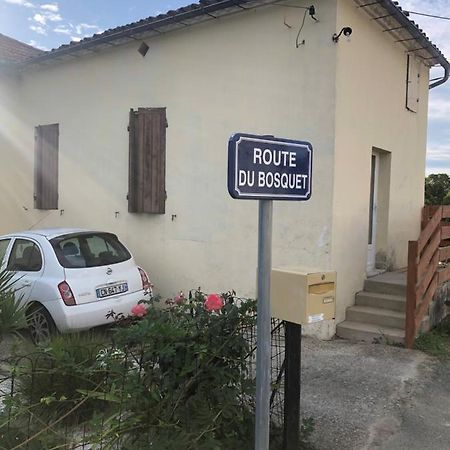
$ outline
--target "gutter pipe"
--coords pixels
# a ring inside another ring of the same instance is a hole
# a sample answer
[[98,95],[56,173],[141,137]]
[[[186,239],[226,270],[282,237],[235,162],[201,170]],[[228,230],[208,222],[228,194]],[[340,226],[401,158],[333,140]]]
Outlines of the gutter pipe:
[[444,67],[443,65],[445,72],[443,78],[440,79],[430,85],[429,88],[430,90],[443,84],[448,81],[448,80],[450,77],[450,69],[448,61],[447,63]]

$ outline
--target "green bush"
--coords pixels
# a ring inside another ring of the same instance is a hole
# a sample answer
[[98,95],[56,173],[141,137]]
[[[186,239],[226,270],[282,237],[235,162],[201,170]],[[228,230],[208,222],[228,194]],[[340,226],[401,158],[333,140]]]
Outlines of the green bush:
[[5,432],[6,416],[11,415],[10,430],[24,429],[21,425],[30,418],[31,433],[48,428],[35,439],[42,444],[47,436],[52,442],[56,440],[61,426],[77,430],[81,426],[91,434],[87,441],[101,443],[102,448],[141,449],[220,449],[251,448],[253,444],[254,382],[249,376],[246,358],[250,351],[244,330],[255,325],[255,301],[235,299],[234,293],[208,297],[197,289],[186,300],[182,295],[168,302],[165,308],[157,307],[154,303],[137,305],[135,317],[115,316],[118,325],[113,331],[112,342],[78,335],[60,335],[28,356],[21,358],[14,369],[17,393],[9,400],[0,425],[0,449],[17,437]]
[[[242,330],[255,324],[255,302],[237,300],[232,293],[209,297],[197,290],[186,299],[179,297],[169,303],[166,309],[150,307],[145,317],[127,328],[119,328],[115,335],[115,345],[126,354],[129,373],[124,390],[120,394],[120,402],[125,413],[122,419],[120,434],[113,427],[103,437],[111,448],[119,440],[123,449],[146,449],[150,447],[161,449],[219,449],[251,448],[253,432],[254,396],[254,383],[247,374],[248,364],[245,357],[251,352]],[[109,391],[113,398],[117,398],[117,392]],[[133,372],[132,361],[137,363]]]
[[95,333],[86,333],[82,335],[68,334],[55,336],[51,341],[44,346],[37,347],[32,353],[22,356],[18,356],[12,370],[15,381],[14,395],[10,404],[13,415],[30,415],[48,423],[59,419],[63,425],[83,423],[94,415],[95,410],[104,408],[105,404],[102,399],[87,398],[83,391],[94,391],[99,389],[105,378],[105,372],[103,368],[99,367],[97,357],[99,352],[105,345],[104,338]]
[[17,334],[22,329],[26,328],[27,324],[26,322],[25,307],[20,305],[20,298],[16,299],[14,292],[14,288],[13,273],[5,271],[0,271],[0,340],[9,334]]

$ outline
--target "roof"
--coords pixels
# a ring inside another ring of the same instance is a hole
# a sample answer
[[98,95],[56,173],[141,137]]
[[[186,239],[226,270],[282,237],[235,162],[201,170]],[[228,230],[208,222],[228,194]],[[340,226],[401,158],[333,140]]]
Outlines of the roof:
[[43,53],[43,51],[4,35],[0,33],[0,63],[21,63],[32,58],[37,57]]
[[53,238],[65,235],[77,233],[83,233],[88,231],[95,232],[92,230],[87,230],[79,228],[48,228],[50,229],[28,230],[15,233],[11,233],[7,235],[0,237],[27,237],[32,238],[37,236],[41,236],[46,238],[49,240]]
[[[437,46],[433,44],[426,34],[414,21],[409,18],[409,12],[402,9],[397,1],[387,0],[354,0],[358,7],[365,11],[370,17],[374,21],[381,27],[383,31],[391,35],[396,40],[394,41],[405,47],[407,53],[414,54],[423,60],[423,62],[429,66],[441,65],[445,71],[443,82],[448,79],[450,72],[450,63]],[[442,81],[430,85],[433,87],[442,83]]]
[[[252,8],[271,5],[281,7],[285,6],[274,0],[200,0],[199,2],[153,17],[149,17],[133,23],[110,29],[77,42],[72,42],[51,51],[43,53],[29,61],[34,64],[39,64],[81,56],[99,50],[128,43],[139,39],[148,38],[206,21],[213,21],[221,17]],[[355,0],[353,1],[381,26],[382,30],[392,35],[397,43],[404,46],[407,52],[413,52],[424,60],[428,66],[441,65],[448,71],[450,64],[438,48],[433,44],[425,33],[408,17],[408,13],[399,6],[397,2],[390,0]]]

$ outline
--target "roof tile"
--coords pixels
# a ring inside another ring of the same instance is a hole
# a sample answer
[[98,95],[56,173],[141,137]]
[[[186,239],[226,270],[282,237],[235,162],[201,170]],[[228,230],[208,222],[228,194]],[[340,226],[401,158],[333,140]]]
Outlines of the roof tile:
[[0,33],[0,63],[20,63],[32,58],[39,56],[44,53],[43,51],[9,37],[4,35]]

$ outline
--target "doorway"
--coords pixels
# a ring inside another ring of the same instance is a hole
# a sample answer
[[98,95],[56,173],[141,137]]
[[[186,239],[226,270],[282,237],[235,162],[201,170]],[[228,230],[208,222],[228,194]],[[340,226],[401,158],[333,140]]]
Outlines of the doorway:
[[377,225],[377,214],[378,194],[379,172],[379,155],[373,151],[371,158],[371,168],[370,191],[369,214],[368,248],[367,271],[368,274],[375,271],[376,259],[376,247]]

